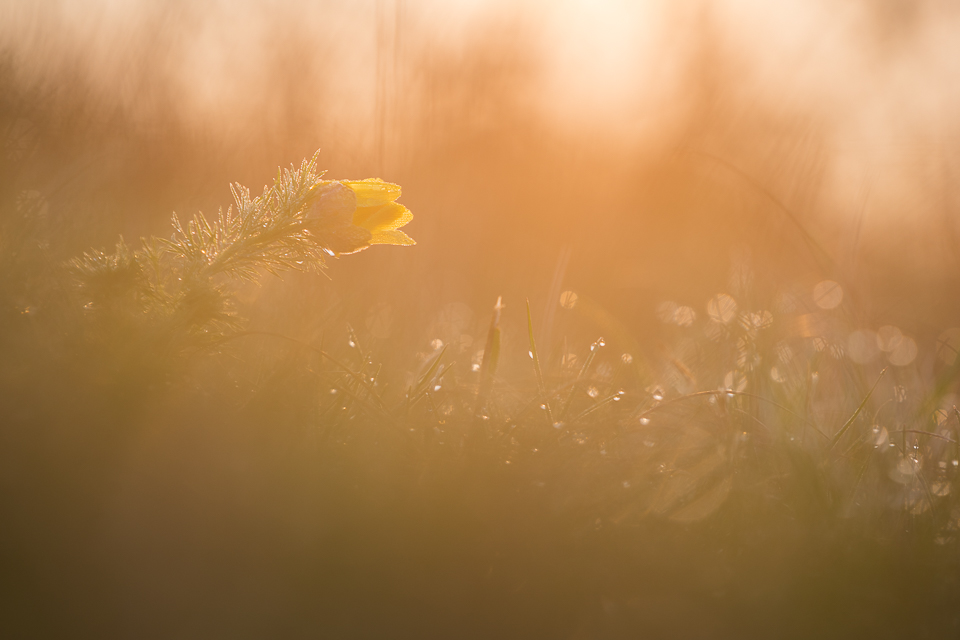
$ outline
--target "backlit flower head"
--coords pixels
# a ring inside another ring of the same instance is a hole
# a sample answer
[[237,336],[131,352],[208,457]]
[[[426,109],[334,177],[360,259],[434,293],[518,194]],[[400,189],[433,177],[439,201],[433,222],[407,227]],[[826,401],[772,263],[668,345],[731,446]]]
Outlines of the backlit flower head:
[[358,181],[325,181],[317,190],[317,195],[304,216],[306,227],[322,246],[334,255],[340,255],[354,253],[374,244],[413,245],[415,241],[398,229],[413,220],[413,214],[404,206],[396,202],[401,193],[400,186],[377,179],[367,179]]

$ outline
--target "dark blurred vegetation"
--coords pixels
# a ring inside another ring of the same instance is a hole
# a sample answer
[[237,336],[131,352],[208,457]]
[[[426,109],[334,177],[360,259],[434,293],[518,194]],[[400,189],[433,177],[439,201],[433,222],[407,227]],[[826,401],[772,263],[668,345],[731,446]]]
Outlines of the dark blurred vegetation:
[[[791,65],[772,71],[762,64],[773,35],[705,3],[664,10],[661,86],[626,94],[621,111],[599,109],[571,70],[561,89],[547,87],[551,52],[539,41],[546,4],[516,12],[497,5],[462,24],[430,3],[376,1],[364,4],[239,3],[233,12],[196,3],[140,3],[130,10],[7,2],[1,6],[0,78],[0,634],[6,637],[572,637],[950,637],[959,632],[956,358],[943,353],[946,329],[958,326],[957,140],[950,63],[929,72],[929,60],[950,60],[957,19],[945,3],[845,2],[830,27],[816,2],[807,7],[818,34]],[[92,316],[68,263],[85,251],[170,233],[169,214],[213,213],[230,202],[229,182],[257,187],[319,147],[329,178],[379,177],[402,185],[416,248],[379,247],[331,262],[326,277],[296,273],[230,289],[243,325],[211,347],[168,350],[145,321],[131,315]],[[486,402],[476,402],[492,304],[503,295],[501,360]],[[854,332],[895,325],[919,347],[909,360],[892,349],[856,351]],[[541,393],[530,359],[524,299],[529,297],[546,390]],[[704,304],[721,291],[737,299],[735,317],[715,322]],[[812,288],[822,280],[842,283],[843,304],[819,306]],[[607,339],[589,368],[581,368],[600,335]],[[556,116],[569,101],[578,116]]]

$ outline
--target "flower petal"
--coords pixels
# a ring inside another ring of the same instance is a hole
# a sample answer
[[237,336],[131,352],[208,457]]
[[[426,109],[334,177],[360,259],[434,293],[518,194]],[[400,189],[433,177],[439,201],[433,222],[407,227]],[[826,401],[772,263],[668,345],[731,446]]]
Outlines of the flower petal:
[[355,225],[363,227],[374,233],[387,230],[394,230],[405,225],[413,219],[413,214],[404,206],[395,202],[380,206],[358,208],[354,214],[353,221]]
[[398,230],[384,230],[373,233],[369,242],[371,245],[376,244],[386,244],[406,246],[416,245],[415,241],[403,232]]
[[318,244],[331,251],[337,256],[356,252],[366,248],[371,244],[372,234],[367,230],[351,225],[346,225],[341,227],[331,228],[324,228],[313,232],[317,239]]
[[396,200],[401,194],[401,188],[398,184],[389,183],[377,178],[372,178],[358,181],[344,181],[343,183],[354,191],[357,196],[357,207],[364,207],[382,205]]
[[357,197],[352,189],[339,182],[332,182],[321,188],[319,196],[310,207],[304,218],[309,221],[319,221],[326,225],[339,226],[352,224],[353,216],[357,206]]

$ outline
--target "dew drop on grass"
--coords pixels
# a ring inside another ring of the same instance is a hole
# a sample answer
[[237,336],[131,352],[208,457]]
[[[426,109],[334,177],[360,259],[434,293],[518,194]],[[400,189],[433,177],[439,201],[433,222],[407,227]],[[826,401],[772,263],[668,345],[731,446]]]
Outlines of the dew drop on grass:
[[909,337],[903,337],[895,349],[887,355],[889,362],[895,366],[906,366],[913,362],[917,355],[918,351],[918,347],[915,341]]
[[351,348],[355,348],[356,346],[356,344],[354,340],[350,339],[348,342],[348,346]]
[[430,342],[430,347],[435,351],[440,349],[444,346],[444,342],[438,338],[435,339]]
[[641,417],[639,420],[640,424],[645,426],[650,424],[650,419],[646,417]]
[[541,410],[546,410],[547,408],[546,404],[544,403],[545,404],[541,404],[540,407]]
[[476,364],[476,363],[471,365],[471,370],[474,372],[479,372],[480,368],[480,364]]
[[686,327],[691,326],[696,319],[696,312],[690,306],[680,306],[675,311],[673,317],[673,322],[682,327]]
[[612,398],[612,401],[616,402],[620,401],[622,396],[618,395],[617,395]]
[[599,396],[599,392],[596,387],[591,386],[587,390],[587,395],[591,397],[591,398],[595,398]]
[[532,359],[534,358],[534,355],[532,351],[533,350],[529,350],[528,352],[528,356]]
[[440,391],[442,387],[441,385],[435,385],[433,388],[434,391]]
[[943,497],[949,495],[951,490],[951,485],[947,482],[936,482],[931,485],[930,489],[932,494],[939,497]]
[[958,352],[960,352],[960,328],[955,327],[947,329],[940,334],[937,340],[936,347],[936,352],[939,359],[948,365],[952,365],[956,359]]
[[897,470],[904,475],[912,475],[917,473],[921,467],[918,459],[911,457],[903,457],[897,465]]
[[888,433],[886,429],[875,424],[871,431],[872,435],[871,439],[875,448],[878,448],[886,443],[888,438]]
[[902,332],[898,327],[890,325],[886,325],[879,328],[876,335],[876,340],[878,348],[884,352],[891,352],[899,345],[903,338]]
[[578,297],[576,293],[572,291],[568,290],[561,293],[560,298],[560,303],[563,308],[568,309],[573,309],[577,303]]
[[727,294],[719,293],[707,302],[707,313],[711,320],[719,324],[727,324],[736,316],[737,305],[734,299]]
[[563,428],[565,426],[563,422],[558,421],[553,423],[553,427],[558,430]]
[[830,280],[825,280],[816,284],[813,289],[813,298],[815,303],[822,309],[833,309],[840,305],[843,299],[844,293],[842,288],[837,282]]
[[331,388],[329,391],[330,395],[336,395],[338,392],[338,390],[334,388]]
[[652,396],[655,401],[659,402],[663,400],[664,396],[664,392],[660,388],[656,388],[653,392]]

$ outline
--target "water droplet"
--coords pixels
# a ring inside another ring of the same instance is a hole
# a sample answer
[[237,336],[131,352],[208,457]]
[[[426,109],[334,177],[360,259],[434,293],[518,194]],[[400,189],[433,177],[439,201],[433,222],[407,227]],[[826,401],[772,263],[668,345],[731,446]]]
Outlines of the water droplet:
[[632,364],[633,360],[633,356],[632,355],[628,353],[624,353],[621,357],[621,362],[626,365]]
[[553,423],[553,427],[558,430],[564,427],[565,426],[563,422],[558,421]]
[[674,312],[672,320],[676,325],[683,327],[687,327],[692,325],[696,318],[696,312],[690,306],[679,306]]
[[438,338],[436,338],[430,342],[430,347],[435,351],[440,349],[444,346],[444,342]]
[[441,390],[442,387],[443,386],[438,384],[433,387],[433,389],[435,392]]
[[818,283],[814,286],[813,293],[814,302],[822,309],[833,309],[840,305],[843,299],[844,292],[842,288],[837,282],[830,280],[825,280]]
[[913,362],[917,355],[918,349],[916,342],[912,338],[904,336],[897,346],[887,356],[889,362],[895,366],[906,366]]
[[943,497],[949,495],[951,491],[951,485],[947,482],[936,482],[931,485],[930,489],[932,494],[939,497]]
[[628,481],[624,481],[623,480],[622,485],[625,488],[629,488],[631,485],[632,484]]
[[707,313],[711,320],[719,324],[727,324],[735,317],[736,313],[737,305],[734,299],[730,296],[721,292],[707,302]]
[[612,401],[616,402],[620,401],[622,396],[618,395],[617,395],[612,398]]
[[877,347],[884,352],[891,352],[899,345],[903,338],[902,332],[897,326],[885,325],[878,329],[876,336]]
[[920,463],[915,457],[903,457],[897,465],[897,470],[904,475],[912,475],[917,473],[920,468]]
[[471,365],[471,370],[475,372],[478,372],[480,369],[480,364],[476,364],[476,363]]
[[948,365],[953,364],[956,359],[958,352],[960,352],[960,328],[955,327],[944,330],[937,339],[936,348],[936,352],[939,359]]
[[639,420],[640,424],[645,426],[650,424],[650,419],[646,417],[641,417]]
[[644,441],[643,442],[644,446],[648,447],[653,447],[656,445],[656,441],[646,440]]
[[528,352],[528,356],[532,359],[534,358],[534,355],[532,351],[533,350],[529,350]]
[[952,464],[955,468],[956,467],[960,466],[960,460],[955,459],[953,461],[952,459]]
[[355,348],[356,346],[356,344],[354,340],[350,339],[348,342],[348,346],[351,348]]
[[334,388],[331,388],[329,391],[330,395],[336,395],[338,392],[338,390]]
[[592,398],[596,398],[599,394],[599,392],[596,387],[591,386],[587,390],[587,395],[591,397]]
[[546,404],[544,403],[545,404],[541,404],[540,407],[541,410],[546,410],[547,408]]
[[574,292],[569,290],[561,293],[560,298],[560,303],[562,307],[566,309],[570,309],[574,308],[577,302],[578,298],[577,294]]
[[605,346],[605,342],[603,338],[600,338],[597,342],[597,343],[599,347],[603,347]]
[[659,402],[663,400],[664,396],[664,392],[660,388],[656,388],[653,392],[652,396],[655,401]]
[[871,440],[873,443],[875,449],[887,443],[888,437],[888,433],[886,429],[876,424],[871,430],[872,436]]

